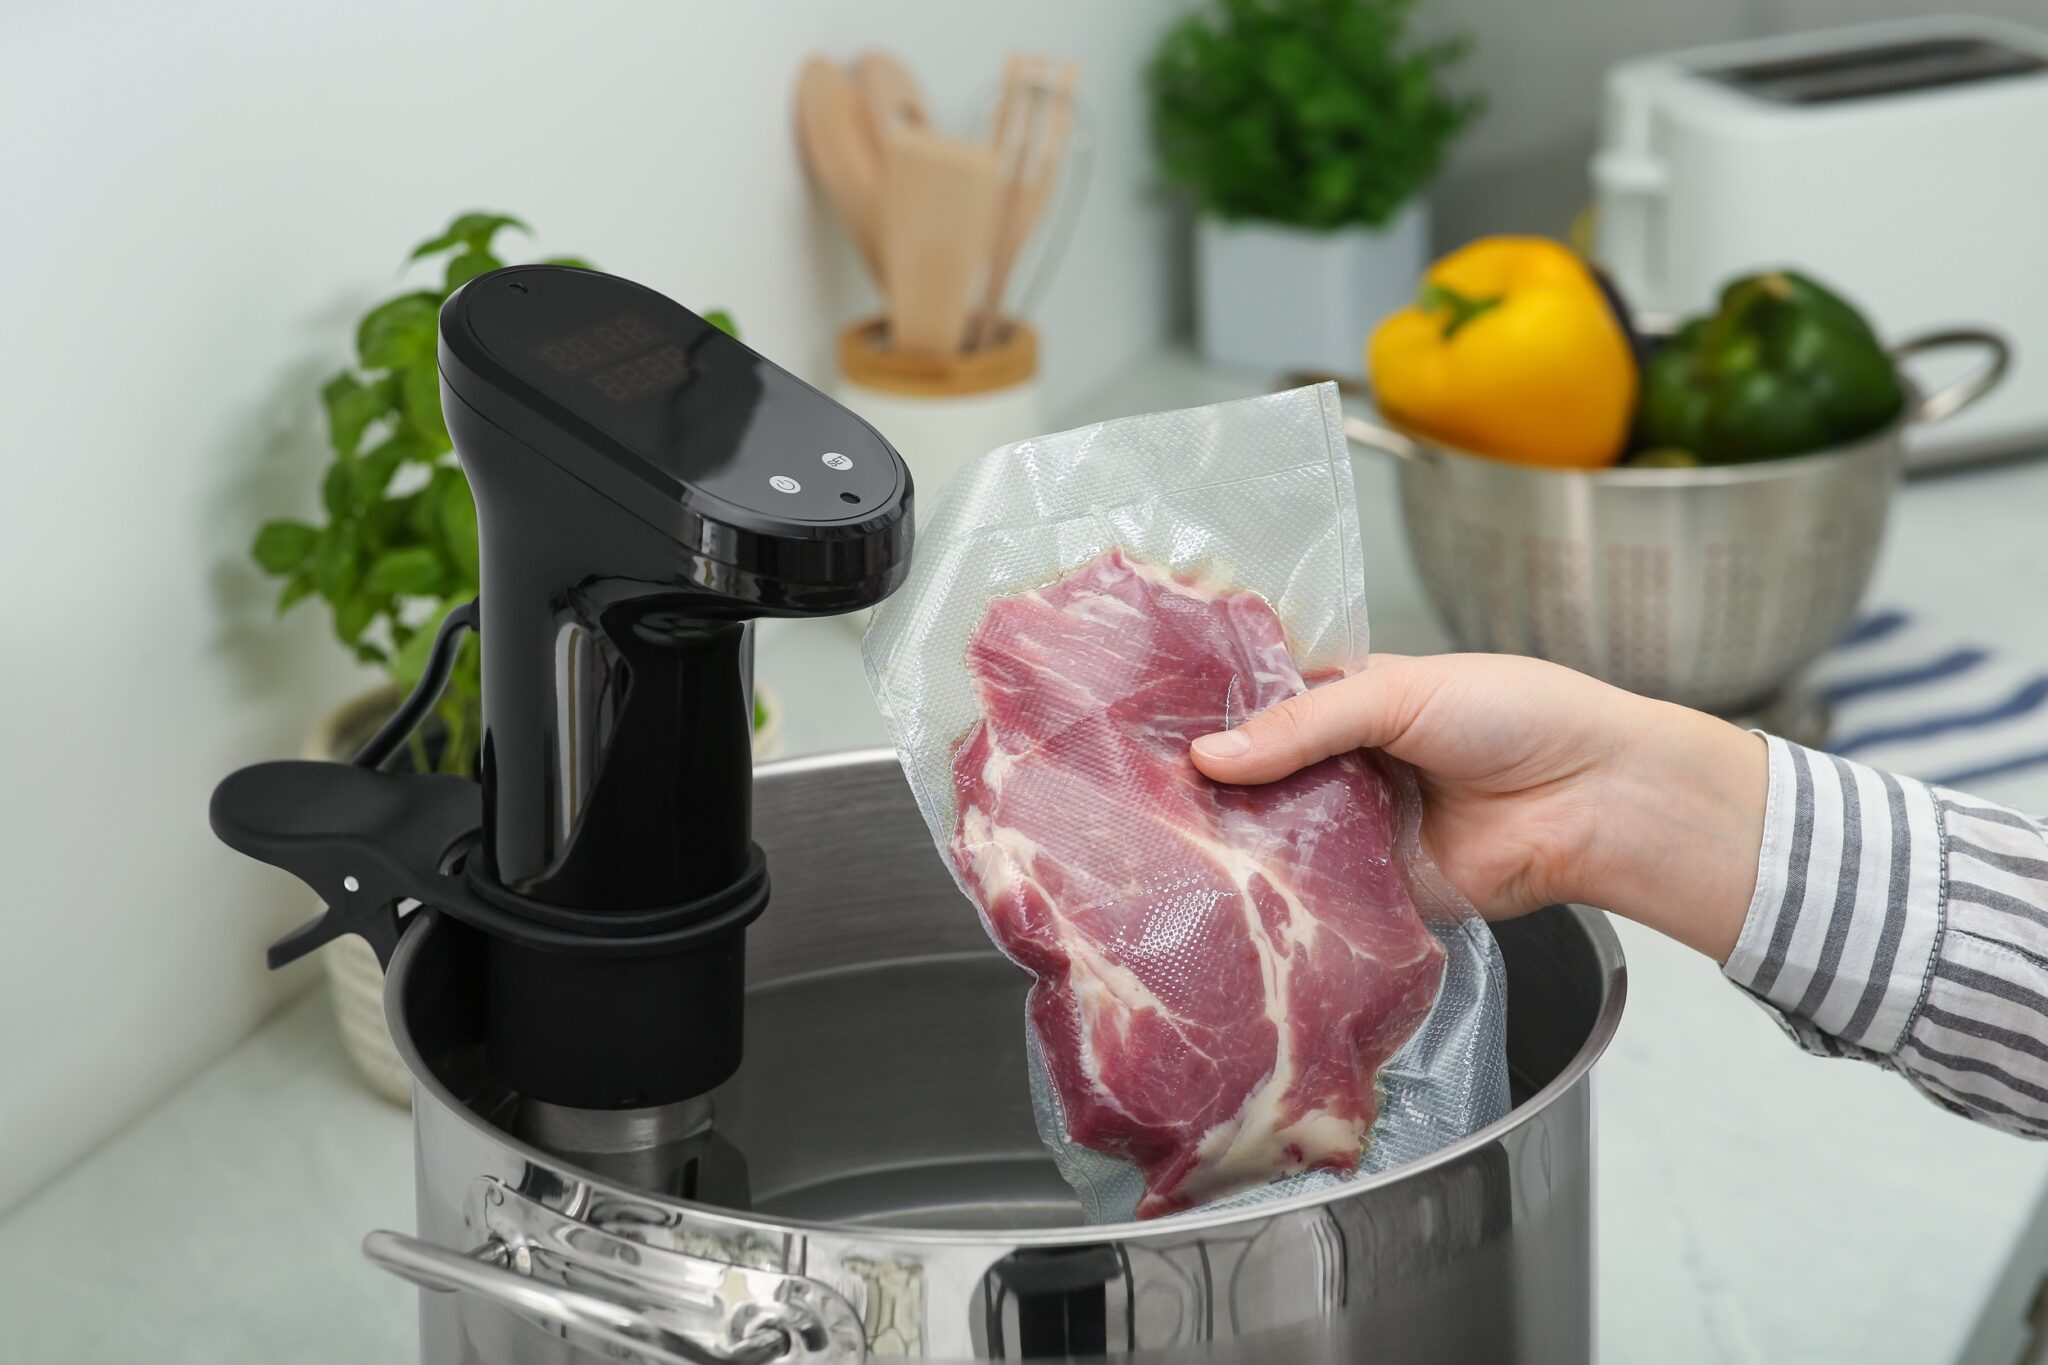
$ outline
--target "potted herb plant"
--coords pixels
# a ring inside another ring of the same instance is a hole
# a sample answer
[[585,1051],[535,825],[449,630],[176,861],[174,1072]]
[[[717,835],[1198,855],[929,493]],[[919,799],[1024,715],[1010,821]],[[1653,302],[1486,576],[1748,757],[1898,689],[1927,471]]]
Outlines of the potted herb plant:
[[1148,68],[1154,135],[1164,179],[1196,199],[1199,333],[1204,352],[1214,361],[1269,369],[1309,367],[1344,374],[1359,373],[1364,340],[1377,320],[1404,305],[1428,258],[1428,213],[1419,194],[1436,173],[1450,144],[1482,108],[1478,97],[1448,92],[1443,77],[1469,50],[1468,38],[1411,44],[1405,32],[1415,0],[1215,0],[1170,29]]
[[[259,529],[251,553],[263,572],[282,579],[278,612],[315,598],[327,604],[338,641],[359,660],[383,669],[388,682],[323,719],[308,740],[305,757],[346,762],[421,677],[436,629],[447,611],[477,596],[478,566],[477,511],[442,418],[436,352],[438,312],[443,301],[467,280],[504,264],[495,253],[499,233],[525,225],[507,214],[465,213],[413,251],[410,259],[435,263],[439,283],[383,301],[362,316],[355,333],[355,361],[321,389],[332,457],[322,478],[319,521],[273,520]],[[345,937],[322,949],[346,1049],[373,1090],[401,1103],[409,1098],[409,1081],[393,1050],[381,1011],[382,974],[373,952],[358,938]],[[482,738],[478,649],[470,634],[428,723],[399,760],[417,770],[475,776]],[[757,751],[778,732],[773,702],[758,695],[754,719]],[[588,268],[580,258],[558,257],[545,263]],[[705,318],[731,333],[731,319],[709,312]]]

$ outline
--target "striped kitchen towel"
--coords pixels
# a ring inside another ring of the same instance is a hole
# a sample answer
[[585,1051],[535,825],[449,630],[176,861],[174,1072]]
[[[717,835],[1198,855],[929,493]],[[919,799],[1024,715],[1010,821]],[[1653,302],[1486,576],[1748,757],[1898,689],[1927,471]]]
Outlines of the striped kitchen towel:
[[1840,644],[1815,665],[1808,679],[1833,710],[1826,748],[1844,757],[1937,784],[1962,787],[2048,763],[2048,670],[2026,666],[1930,631],[1902,612],[1882,611],[1861,619]]

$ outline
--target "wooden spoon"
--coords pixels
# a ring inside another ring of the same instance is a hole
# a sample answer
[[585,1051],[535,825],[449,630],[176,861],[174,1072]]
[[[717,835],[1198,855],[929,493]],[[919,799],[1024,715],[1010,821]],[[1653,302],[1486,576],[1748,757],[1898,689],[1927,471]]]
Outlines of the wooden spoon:
[[996,157],[988,146],[942,135],[925,128],[900,126],[891,131],[884,154],[881,205],[881,257],[887,288],[891,348],[909,354],[955,354],[962,348],[974,277],[982,265],[994,229],[997,201]]
[[926,127],[930,124],[916,79],[897,59],[884,51],[868,51],[854,62],[853,73],[872,143],[878,154],[887,144],[889,133],[899,126]]
[[878,289],[883,281],[878,227],[880,171],[878,152],[866,134],[866,118],[853,77],[844,69],[822,57],[807,59],[799,74],[796,95],[796,127],[805,162],[837,212]]

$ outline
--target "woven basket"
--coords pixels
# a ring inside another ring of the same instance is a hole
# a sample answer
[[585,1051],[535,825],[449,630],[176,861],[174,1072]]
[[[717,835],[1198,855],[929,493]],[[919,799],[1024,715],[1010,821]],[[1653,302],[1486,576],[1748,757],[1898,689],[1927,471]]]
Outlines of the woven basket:
[[[368,943],[354,935],[345,935],[320,949],[339,1033],[345,1050],[365,1084],[378,1095],[400,1106],[410,1104],[411,1080],[392,1043],[383,1012],[383,971]],[[324,761],[347,761],[401,701],[397,690],[386,686],[365,694],[330,714],[308,739],[303,757]],[[778,700],[767,689],[757,687],[766,721],[753,737],[756,760],[778,757],[782,742],[781,710]]]

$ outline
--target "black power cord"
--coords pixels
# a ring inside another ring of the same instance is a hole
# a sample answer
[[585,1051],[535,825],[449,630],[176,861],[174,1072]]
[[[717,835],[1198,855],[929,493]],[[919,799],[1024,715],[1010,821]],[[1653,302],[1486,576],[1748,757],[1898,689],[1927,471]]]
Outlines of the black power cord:
[[473,600],[448,612],[438,629],[427,663],[415,688],[397,710],[350,761],[354,766],[378,769],[407,739],[439,698],[454,667],[462,632],[478,629],[478,603]]

